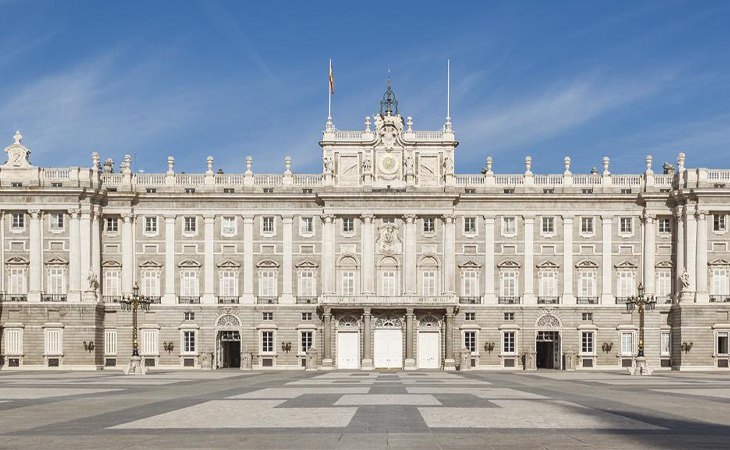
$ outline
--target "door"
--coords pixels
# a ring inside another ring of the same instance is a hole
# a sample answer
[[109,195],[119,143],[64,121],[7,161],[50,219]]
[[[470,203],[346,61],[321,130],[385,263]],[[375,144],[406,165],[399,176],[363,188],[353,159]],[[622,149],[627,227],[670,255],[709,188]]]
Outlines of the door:
[[359,333],[357,332],[338,332],[337,337],[337,346],[336,350],[337,354],[337,369],[358,369],[360,364]]
[[440,353],[440,337],[438,332],[418,332],[418,367],[426,369],[436,369],[440,367],[439,355]]
[[374,333],[374,364],[376,368],[402,368],[403,364],[403,342],[401,329],[376,329]]

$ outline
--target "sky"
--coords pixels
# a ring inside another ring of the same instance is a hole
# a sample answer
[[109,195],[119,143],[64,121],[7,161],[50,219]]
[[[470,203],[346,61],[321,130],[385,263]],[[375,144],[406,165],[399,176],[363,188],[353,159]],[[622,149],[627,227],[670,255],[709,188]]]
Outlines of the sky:
[[208,155],[226,172],[243,172],[246,156],[252,156],[254,173],[281,173],[285,156],[292,156],[294,173],[321,172],[320,138],[326,121],[328,60],[332,58],[335,83],[332,110],[335,127],[344,130],[363,130],[365,116],[377,113],[389,71],[402,115],[413,117],[415,130],[441,130],[446,114],[446,64],[451,60],[451,115],[457,141],[456,171],[478,174],[487,156],[493,156],[495,173],[523,173],[525,156],[532,156],[534,173],[562,173],[564,156],[571,156],[573,173],[587,173],[608,155],[613,173],[643,172],[645,155],[652,154],[656,172],[665,160],[676,164],[677,152],[687,153],[687,167],[730,168],[730,1],[475,1],[306,2],[195,0],[102,1],[0,0],[0,14],[5,25],[0,40],[0,148],[11,143],[15,130],[22,130],[33,164],[52,167],[89,166],[92,150],[119,163],[125,154],[131,154],[133,171],[165,172],[169,155],[176,157],[176,171],[204,172]]

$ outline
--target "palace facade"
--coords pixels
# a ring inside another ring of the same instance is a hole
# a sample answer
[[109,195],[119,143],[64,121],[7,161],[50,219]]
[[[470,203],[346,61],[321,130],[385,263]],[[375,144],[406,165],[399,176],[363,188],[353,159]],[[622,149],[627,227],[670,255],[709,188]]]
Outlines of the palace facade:
[[5,150],[9,159],[0,168],[0,316],[2,369],[125,369],[132,353],[132,315],[119,304],[136,283],[153,304],[139,315],[139,349],[145,366],[159,368],[303,368],[307,363],[320,369],[425,368],[521,369],[544,368],[588,370],[632,367],[638,349],[639,317],[624,305],[641,284],[658,304],[646,313],[645,354],[654,369],[696,370],[729,368],[730,255],[727,216],[730,211],[730,171],[685,167],[685,154],[656,174],[649,155],[640,174],[612,174],[608,157],[590,174],[572,173],[568,157],[562,175],[533,174],[532,158],[526,157],[524,174],[494,174],[491,157],[480,174],[454,174],[457,143],[449,118],[439,131],[416,131],[411,117],[403,118],[389,85],[377,116],[367,118],[361,131],[339,131],[329,120],[322,136],[323,171],[319,174],[293,174],[291,158],[285,158],[283,174],[255,174],[253,160],[247,156],[243,173],[216,172],[213,157],[207,157],[207,170],[199,175],[176,172],[172,156],[164,173],[135,173],[129,155],[117,167],[94,152],[91,167],[45,168],[33,166],[19,132]]

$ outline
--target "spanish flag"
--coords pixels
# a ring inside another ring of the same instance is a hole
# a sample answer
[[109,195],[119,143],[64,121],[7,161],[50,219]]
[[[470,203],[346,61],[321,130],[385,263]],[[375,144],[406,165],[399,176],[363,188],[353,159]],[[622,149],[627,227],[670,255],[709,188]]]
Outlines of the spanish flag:
[[329,83],[330,93],[334,95],[334,82],[332,65],[332,61],[330,58],[329,65]]

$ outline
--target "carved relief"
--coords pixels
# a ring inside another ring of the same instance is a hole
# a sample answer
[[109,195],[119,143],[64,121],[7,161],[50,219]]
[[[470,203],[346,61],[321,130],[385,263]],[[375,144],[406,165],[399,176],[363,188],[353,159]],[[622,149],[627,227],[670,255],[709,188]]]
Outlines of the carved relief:
[[402,243],[397,234],[398,228],[394,223],[387,223],[379,228],[379,235],[375,245],[378,253],[389,255],[400,254],[402,250]]

